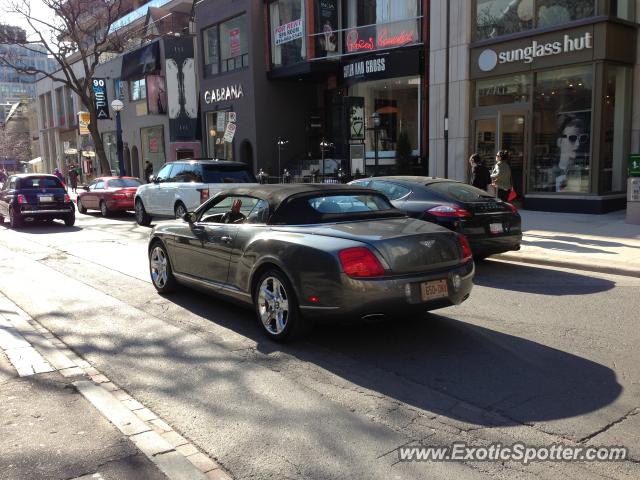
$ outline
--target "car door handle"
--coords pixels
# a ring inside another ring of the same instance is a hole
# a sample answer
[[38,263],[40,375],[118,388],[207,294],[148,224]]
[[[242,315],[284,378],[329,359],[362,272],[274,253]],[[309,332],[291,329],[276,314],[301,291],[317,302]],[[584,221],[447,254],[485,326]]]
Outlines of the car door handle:
[[232,241],[232,237],[227,236],[223,236],[222,238],[221,236],[221,241],[225,243],[230,243]]

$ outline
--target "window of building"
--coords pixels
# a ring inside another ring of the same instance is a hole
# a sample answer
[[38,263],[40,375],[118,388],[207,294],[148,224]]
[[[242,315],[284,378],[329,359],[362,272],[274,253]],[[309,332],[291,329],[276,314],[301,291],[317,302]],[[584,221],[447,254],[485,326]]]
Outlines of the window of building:
[[533,153],[530,180],[530,192],[541,192],[589,193],[590,189],[592,104],[593,82],[593,65],[587,65],[546,71],[536,74],[534,90]]
[[130,89],[131,101],[137,101],[141,100],[146,99],[146,79],[144,78],[134,80],[130,81]]
[[630,21],[635,21],[635,0],[610,0],[610,14],[619,18]]
[[65,95],[66,109],[69,127],[77,124],[77,116],[75,112],[73,96],[73,91],[67,87],[65,87]]
[[476,39],[481,40],[529,30],[536,28],[544,28],[590,17],[595,15],[595,0],[476,0]]
[[249,31],[247,25],[246,13],[231,19],[203,30],[203,44],[205,75],[210,76],[225,72],[236,70],[241,68],[248,67],[249,63],[248,53],[249,37]]
[[216,25],[203,31],[204,53],[205,76],[211,76],[219,73],[219,47],[218,26]]
[[605,76],[603,115],[602,133],[603,137],[602,178],[602,193],[619,192],[624,190],[624,184],[626,176],[626,160],[629,154],[627,147],[629,143],[631,98],[632,72],[631,68],[615,65],[607,65]]
[[55,99],[56,107],[58,118],[58,126],[66,126],[65,109],[65,105],[63,93],[63,87],[55,89]]
[[[395,158],[400,135],[406,134],[414,154],[418,155],[420,144],[419,124],[420,120],[420,89],[421,81],[420,77],[402,77],[376,81],[359,83],[350,88],[349,97],[363,97],[365,108],[365,123],[371,128],[371,114],[375,112],[379,114],[380,120],[380,126],[378,130],[378,148],[379,156]],[[367,157],[374,157],[375,148],[374,131],[368,130],[366,136]]]
[[499,78],[495,78],[476,81],[476,97],[475,106],[482,107],[523,103],[528,103],[530,99],[531,76],[527,74],[517,74]]
[[114,79],[114,95],[115,99],[124,100],[125,96],[124,88],[125,84],[124,80],[118,79]]
[[421,14],[421,3],[417,0],[346,0],[347,23],[348,29],[344,38],[346,52],[350,53],[391,48],[406,45],[420,41],[420,22],[418,18]]
[[275,66],[284,66],[294,64],[306,59],[307,54],[306,47],[306,40],[305,23],[306,19],[305,10],[305,0],[278,0],[270,4],[271,47],[272,55],[272,64]]

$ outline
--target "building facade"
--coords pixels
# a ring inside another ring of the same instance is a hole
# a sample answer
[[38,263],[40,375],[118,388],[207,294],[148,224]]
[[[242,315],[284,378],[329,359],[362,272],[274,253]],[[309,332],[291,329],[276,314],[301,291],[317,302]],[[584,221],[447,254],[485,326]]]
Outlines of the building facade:
[[448,10],[447,2],[434,0],[431,4],[431,58],[432,80],[430,95],[433,108],[430,125],[430,173],[465,180],[468,167],[466,160],[470,153],[478,152],[491,167],[497,150],[509,151],[514,185],[525,207],[542,210],[597,213],[625,207],[627,156],[638,149],[637,117],[640,113],[638,93],[637,23],[638,1],[560,0],[498,0],[452,1]]
[[[424,102],[426,90],[424,81],[423,2],[419,0],[330,0],[220,1],[204,0],[195,7],[201,72],[200,99],[203,123],[203,146],[210,157],[242,160],[272,175],[281,176],[286,167],[292,174],[303,176],[322,171],[328,175],[340,168],[346,172],[392,171],[396,167],[399,145],[403,145],[403,162],[419,165],[426,151]],[[232,142],[225,141],[224,134],[229,123],[234,123],[237,131]],[[374,127],[373,114],[380,122]],[[238,121],[229,122],[229,113]]]

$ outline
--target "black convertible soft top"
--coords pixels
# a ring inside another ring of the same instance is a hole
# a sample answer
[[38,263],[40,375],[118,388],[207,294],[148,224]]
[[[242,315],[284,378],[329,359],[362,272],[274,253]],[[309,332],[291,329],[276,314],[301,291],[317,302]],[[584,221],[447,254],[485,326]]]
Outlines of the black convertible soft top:
[[327,223],[335,221],[362,220],[377,218],[402,217],[404,214],[390,205],[391,209],[372,212],[338,213],[321,213],[311,207],[308,199],[322,195],[371,195],[383,197],[388,202],[380,192],[372,189],[339,184],[275,184],[269,185],[239,187],[226,190],[213,197],[209,202],[214,202],[221,197],[236,196],[249,196],[267,201],[271,212],[269,224],[284,225]]

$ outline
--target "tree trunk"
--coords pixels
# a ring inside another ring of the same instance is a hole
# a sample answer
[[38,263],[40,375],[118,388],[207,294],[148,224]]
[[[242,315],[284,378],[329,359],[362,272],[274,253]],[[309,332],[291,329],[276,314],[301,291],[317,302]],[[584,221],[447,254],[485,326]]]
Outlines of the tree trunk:
[[102,175],[111,175],[111,168],[106,156],[102,139],[97,127],[97,123],[92,119],[89,125],[89,129],[94,145],[96,157],[98,159],[100,166],[100,170]]

